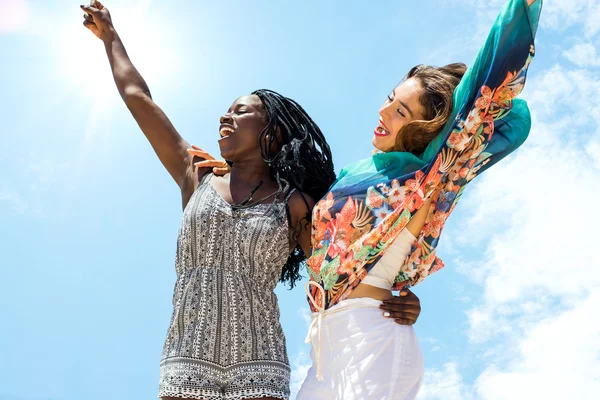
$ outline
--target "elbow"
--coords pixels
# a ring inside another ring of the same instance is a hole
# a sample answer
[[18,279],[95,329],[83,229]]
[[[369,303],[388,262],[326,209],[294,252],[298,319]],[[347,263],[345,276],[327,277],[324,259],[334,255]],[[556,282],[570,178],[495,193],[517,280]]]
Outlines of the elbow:
[[129,109],[136,106],[135,105],[140,103],[144,103],[152,99],[150,91],[135,87],[127,87],[121,92],[121,96],[123,100]]

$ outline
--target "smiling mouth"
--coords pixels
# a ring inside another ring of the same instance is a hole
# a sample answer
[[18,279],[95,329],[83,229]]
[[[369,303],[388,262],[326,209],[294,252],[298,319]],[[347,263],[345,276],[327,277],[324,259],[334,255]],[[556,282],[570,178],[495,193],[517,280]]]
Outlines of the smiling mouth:
[[378,136],[382,137],[390,135],[390,133],[385,127],[381,119],[379,125],[375,128],[374,133],[377,137]]
[[230,127],[221,127],[219,132],[222,139],[223,138],[227,137],[234,133],[234,129]]

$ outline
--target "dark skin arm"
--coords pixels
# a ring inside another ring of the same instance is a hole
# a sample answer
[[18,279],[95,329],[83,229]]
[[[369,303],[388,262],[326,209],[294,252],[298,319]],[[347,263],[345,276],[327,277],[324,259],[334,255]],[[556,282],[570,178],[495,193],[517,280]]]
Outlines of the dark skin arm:
[[161,108],[154,103],[148,86],[129,58],[122,42],[113,25],[109,11],[100,2],[95,1],[93,6],[80,6],[86,14],[83,24],[103,42],[117,88],[123,100],[146,137],[163,165],[181,190],[183,207],[185,207],[197,185],[198,181],[191,163],[192,157],[187,150],[190,146],[180,135]]
[[294,229],[293,231],[295,238],[293,238],[297,244],[301,247],[305,255],[311,255],[311,221],[312,209],[315,204],[315,200],[310,196],[304,193],[302,194],[297,191],[289,198],[288,205]]

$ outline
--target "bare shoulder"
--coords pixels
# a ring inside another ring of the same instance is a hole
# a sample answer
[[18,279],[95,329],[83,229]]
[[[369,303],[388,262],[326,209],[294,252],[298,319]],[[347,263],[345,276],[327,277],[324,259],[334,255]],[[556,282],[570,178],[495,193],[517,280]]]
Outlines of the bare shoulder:
[[303,192],[298,191],[294,191],[288,200],[288,206],[291,218],[294,224],[294,225],[299,221],[307,217],[309,221],[312,214],[312,210],[316,202],[311,196]]
[[311,224],[312,210],[315,204],[314,198],[307,194],[299,191],[295,191],[288,200],[287,204],[290,215],[293,233],[293,241],[302,248],[303,251],[306,256],[310,256],[311,240]]

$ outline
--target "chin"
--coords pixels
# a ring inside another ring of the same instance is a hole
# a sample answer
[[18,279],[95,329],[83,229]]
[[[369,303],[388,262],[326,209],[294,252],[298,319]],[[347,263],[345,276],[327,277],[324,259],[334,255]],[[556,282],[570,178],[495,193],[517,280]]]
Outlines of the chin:
[[372,143],[375,148],[376,151],[381,151],[385,152],[387,150],[383,150],[386,148],[381,142],[381,138],[377,136],[373,136]]
[[235,149],[230,146],[223,144],[219,141],[220,154],[221,158],[222,158],[226,160],[230,160],[235,157]]

